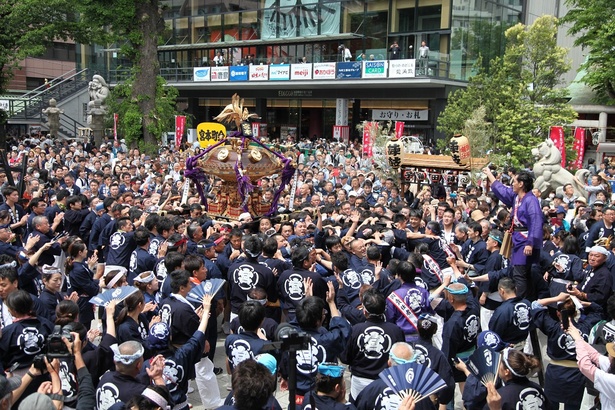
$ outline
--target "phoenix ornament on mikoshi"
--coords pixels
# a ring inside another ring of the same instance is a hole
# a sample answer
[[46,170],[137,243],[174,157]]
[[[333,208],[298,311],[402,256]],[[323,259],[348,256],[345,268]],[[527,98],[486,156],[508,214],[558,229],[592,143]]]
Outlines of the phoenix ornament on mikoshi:
[[[271,215],[276,212],[279,198],[296,171],[291,159],[269,148],[253,135],[250,119],[257,116],[249,113],[243,105],[244,100],[234,93],[232,100],[214,120],[235,125],[236,130],[229,132],[227,136],[198,154],[187,159],[185,176],[194,181],[202,201],[209,215],[237,219],[241,213],[248,212],[254,216]],[[272,202],[264,203],[252,182],[266,176],[270,176],[281,171],[282,184],[275,192]],[[207,199],[203,187],[208,175],[219,177],[224,181],[221,187],[212,191],[213,199]]]

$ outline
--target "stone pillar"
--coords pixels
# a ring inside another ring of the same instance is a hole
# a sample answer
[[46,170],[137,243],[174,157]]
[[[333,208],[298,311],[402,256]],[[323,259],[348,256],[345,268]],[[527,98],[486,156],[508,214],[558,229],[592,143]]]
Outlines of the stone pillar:
[[104,134],[104,122],[106,114],[106,110],[101,107],[101,100],[95,100],[92,108],[90,109],[89,114],[91,117],[91,124],[90,124],[95,143],[95,146],[101,146]]

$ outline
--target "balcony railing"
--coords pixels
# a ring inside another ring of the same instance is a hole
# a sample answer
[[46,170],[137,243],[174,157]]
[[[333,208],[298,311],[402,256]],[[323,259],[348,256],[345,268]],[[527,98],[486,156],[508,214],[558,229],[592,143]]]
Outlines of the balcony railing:
[[[439,54],[437,58],[421,59],[389,60],[312,63],[300,64],[256,64],[212,67],[207,65],[203,66],[183,65],[179,64],[175,67],[160,68],[160,74],[168,83],[207,82],[269,82],[307,80],[326,80],[337,81],[349,79],[357,80],[364,79],[397,79],[426,78],[449,79],[450,67],[448,55]],[[109,70],[108,76],[109,82],[113,84],[126,80],[130,75],[130,68]]]

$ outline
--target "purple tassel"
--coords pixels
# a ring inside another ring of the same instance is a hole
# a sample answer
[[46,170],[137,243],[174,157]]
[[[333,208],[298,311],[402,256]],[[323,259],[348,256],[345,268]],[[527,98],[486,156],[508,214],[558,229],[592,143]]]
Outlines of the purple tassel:
[[281,174],[282,182],[280,186],[276,191],[273,198],[271,206],[269,210],[266,214],[266,216],[270,216],[274,215],[277,211],[277,206],[279,202],[279,199],[286,186],[289,184],[292,179],[296,169],[292,165],[292,161],[288,158],[283,159],[284,166]]
[[249,212],[247,204],[249,197],[250,193],[253,191],[254,187],[251,183],[249,176],[243,174],[243,170],[240,166],[240,156],[238,156],[238,160],[234,167],[238,184],[238,191],[242,200],[241,208],[246,212]]
[[184,176],[191,179],[195,184],[198,193],[201,199],[202,204],[205,206],[206,212],[208,209],[208,205],[206,196],[203,189],[203,185],[206,179],[206,176],[203,170],[197,166],[199,159],[215,148],[223,144],[228,140],[225,138],[209,147],[202,152],[197,155],[186,159],[186,168],[184,172]]

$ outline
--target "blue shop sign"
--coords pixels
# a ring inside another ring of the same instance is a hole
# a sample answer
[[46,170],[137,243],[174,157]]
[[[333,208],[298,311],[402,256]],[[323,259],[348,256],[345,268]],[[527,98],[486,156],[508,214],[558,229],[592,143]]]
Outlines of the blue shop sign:
[[357,78],[361,78],[361,68],[362,70],[361,62],[338,62],[336,69],[336,79],[344,79],[351,78],[353,79]]
[[248,81],[249,66],[231,66],[230,69],[230,80],[231,82],[236,81]]

